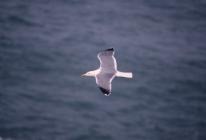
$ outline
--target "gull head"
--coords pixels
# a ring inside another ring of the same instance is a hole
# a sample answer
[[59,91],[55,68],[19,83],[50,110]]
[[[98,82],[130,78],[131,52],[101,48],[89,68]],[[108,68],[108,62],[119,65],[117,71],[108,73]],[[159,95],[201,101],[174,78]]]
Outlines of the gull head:
[[81,76],[86,76],[95,77],[96,73],[95,71],[90,71],[86,73]]

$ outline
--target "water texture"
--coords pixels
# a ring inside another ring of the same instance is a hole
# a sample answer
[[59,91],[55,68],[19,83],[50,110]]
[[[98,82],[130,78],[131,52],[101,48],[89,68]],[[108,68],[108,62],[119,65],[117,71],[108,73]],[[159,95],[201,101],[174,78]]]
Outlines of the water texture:
[[[206,38],[206,2],[202,0],[157,0],[68,0],[0,0],[0,140],[206,140]],[[104,96],[97,87],[93,78],[83,78],[79,76],[85,72],[96,68],[100,65],[96,55],[99,51],[114,47],[119,69],[123,71],[132,71],[134,76],[132,80],[117,78],[113,80],[113,91],[110,97]]]

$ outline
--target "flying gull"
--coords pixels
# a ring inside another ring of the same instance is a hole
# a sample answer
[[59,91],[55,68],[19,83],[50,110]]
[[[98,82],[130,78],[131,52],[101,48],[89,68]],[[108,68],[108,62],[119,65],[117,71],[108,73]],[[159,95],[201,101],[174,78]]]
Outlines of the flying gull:
[[121,72],[117,70],[117,65],[116,60],[114,56],[114,50],[115,49],[112,48],[99,52],[97,56],[100,62],[100,67],[98,69],[91,71],[88,72],[82,75],[83,76],[88,76],[95,77],[96,81],[96,83],[104,95],[109,96],[111,93],[112,86],[111,85],[112,80],[116,77],[119,77],[132,78],[132,73],[130,72]]

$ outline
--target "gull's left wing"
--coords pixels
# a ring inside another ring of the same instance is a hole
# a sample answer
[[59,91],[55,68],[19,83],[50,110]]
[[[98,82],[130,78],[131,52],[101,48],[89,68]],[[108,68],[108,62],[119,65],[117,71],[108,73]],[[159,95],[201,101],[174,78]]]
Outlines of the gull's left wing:
[[116,75],[104,73],[99,73],[101,74],[96,75],[96,82],[99,88],[102,92],[103,94],[107,96],[111,94],[111,83],[113,79],[115,76]]

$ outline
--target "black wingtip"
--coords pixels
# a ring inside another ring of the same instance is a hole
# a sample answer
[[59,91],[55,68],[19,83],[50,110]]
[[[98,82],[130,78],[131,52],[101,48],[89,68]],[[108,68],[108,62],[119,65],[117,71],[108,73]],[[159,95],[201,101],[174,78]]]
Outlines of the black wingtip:
[[110,91],[104,88],[100,87],[99,88],[102,92],[104,95],[108,96],[112,93]]
[[114,49],[112,48],[108,48],[110,49],[106,49],[105,51],[114,51]]

